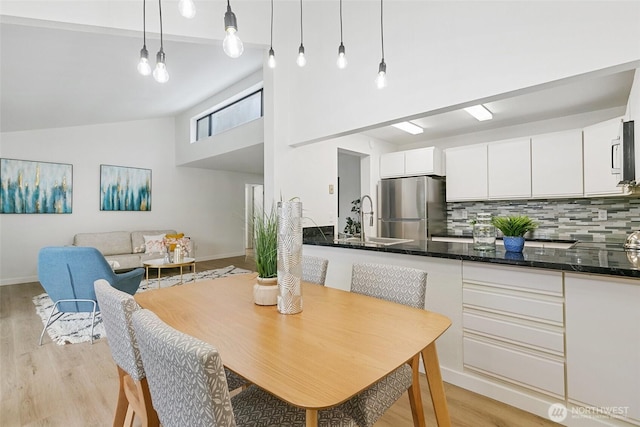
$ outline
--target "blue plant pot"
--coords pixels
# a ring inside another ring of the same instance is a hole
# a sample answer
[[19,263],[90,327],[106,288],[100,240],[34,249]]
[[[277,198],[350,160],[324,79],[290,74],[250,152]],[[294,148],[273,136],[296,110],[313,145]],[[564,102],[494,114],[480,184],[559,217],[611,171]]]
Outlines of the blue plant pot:
[[503,241],[506,252],[522,252],[524,245],[525,241],[524,237],[520,237],[504,236]]

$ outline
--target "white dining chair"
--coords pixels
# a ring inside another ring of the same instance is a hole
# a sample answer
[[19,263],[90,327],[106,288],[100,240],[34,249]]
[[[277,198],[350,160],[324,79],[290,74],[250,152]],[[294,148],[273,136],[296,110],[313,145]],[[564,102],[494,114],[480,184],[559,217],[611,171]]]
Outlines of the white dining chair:
[[[393,265],[366,263],[355,263],[352,268],[351,291],[357,293],[390,301],[422,309],[424,308],[426,294],[427,272],[417,269]],[[348,400],[343,406],[347,412],[357,418],[360,427],[370,427],[413,385],[413,369],[406,363],[364,391]]]
[[[133,314],[133,322],[147,376],[153,402],[163,427],[200,427],[221,426],[256,427],[269,426],[304,427],[306,420],[306,411],[288,404],[254,385],[249,386],[231,397],[228,388],[221,358],[217,350],[209,344],[178,331],[166,324],[151,311],[143,309]],[[356,420],[338,408],[318,411],[318,427],[358,427]]]

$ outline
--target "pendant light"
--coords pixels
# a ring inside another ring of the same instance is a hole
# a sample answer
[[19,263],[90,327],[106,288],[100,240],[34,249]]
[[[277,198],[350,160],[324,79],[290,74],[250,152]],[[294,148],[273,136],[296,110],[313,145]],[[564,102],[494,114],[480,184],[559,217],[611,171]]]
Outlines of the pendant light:
[[166,67],[165,54],[163,48],[163,36],[162,15],[161,0],[158,0],[159,5],[160,27],[160,43],[161,41],[160,49],[156,56],[156,66],[153,72],[154,79],[160,83],[166,83],[169,79],[169,75]]
[[343,36],[342,13],[342,0],[340,0],[340,40],[341,42],[339,46],[338,52],[337,65],[339,69],[344,69],[347,65],[347,60],[345,54],[345,48],[343,42]]
[[231,9],[229,0],[227,0],[227,9],[224,18],[225,29],[226,35],[223,42],[223,50],[230,58],[237,58],[243,54],[243,43],[237,35],[237,20],[235,15]]
[[138,72],[143,76],[147,76],[151,74],[151,70],[148,59],[149,54],[146,45],[146,0],[143,0],[143,46],[140,52],[140,60],[137,67]]
[[196,9],[193,0],[179,0],[178,7],[180,14],[184,17],[190,19],[194,17],[196,13]]
[[383,0],[380,0],[381,22],[381,50],[382,56],[381,61],[379,65],[378,74],[376,78],[376,84],[379,89],[385,88],[387,84],[386,73],[386,64],[384,60],[384,42],[383,19]]
[[304,67],[306,64],[305,50],[303,44],[303,23],[302,4],[302,0],[300,0],[300,33],[301,43],[298,52],[298,56],[296,60],[297,65],[300,67]]
[[271,16],[270,21],[271,25],[270,36],[270,45],[268,61],[268,66],[272,69],[276,67],[276,63],[275,54],[273,48],[273,0],[271,0]]

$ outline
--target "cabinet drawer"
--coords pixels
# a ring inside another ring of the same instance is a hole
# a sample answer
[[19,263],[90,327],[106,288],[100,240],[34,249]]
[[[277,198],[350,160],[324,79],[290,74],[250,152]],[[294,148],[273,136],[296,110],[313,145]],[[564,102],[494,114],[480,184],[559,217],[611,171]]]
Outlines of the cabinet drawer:
[[479,283],[484,283],[499,287],[508,288],[549,295],[563,296],[563,292],[562,273],[551,271],[542,271],[539,269],[530,269],[519,267],[503,267],[482,265],[478,263],[463,262],[463,281],[469,281]]
[[564,324],[563,304],[559,302],[545,301],[513,295],[494,293],[475,289],[463,288],[463,304],[509,314],[515,316],[532,320],[552,322],[560,326]]
[[565,390],[564,381],[564,362],[545,358],[469,338],[463,338],[464,363],[465,367],[478,369],[487,374],[493,374],[505,380],[514,382],[521,385],[527,386],[559,396],[564,397]]
[[559,331],[553,331],[526,325],[511,322],[499,319],[471,313],[463,313],[463,326],[465,330],[488,335],[500,339],[546,351],[550,351],[560,356],[564,355],[564,334]]

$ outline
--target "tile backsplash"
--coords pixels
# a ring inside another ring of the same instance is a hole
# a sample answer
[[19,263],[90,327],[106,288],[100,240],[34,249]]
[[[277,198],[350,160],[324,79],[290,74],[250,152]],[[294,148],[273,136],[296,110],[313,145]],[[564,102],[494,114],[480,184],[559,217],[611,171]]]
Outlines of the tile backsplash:
[[[519,215],[527,215],[539,224],[538,228],[528,237],[546,239],[559,239],[593,241],[623,241],[631,231],[640,230],[640,198],[634,197],[601,198],[519,200],[513,201],[487,201],[447,203],[447,234],[458,235],[471,235],[471,222],[480,211],[490,213],[494,216]],[[607,220],[598,220],[598,212],[606,210]]]

